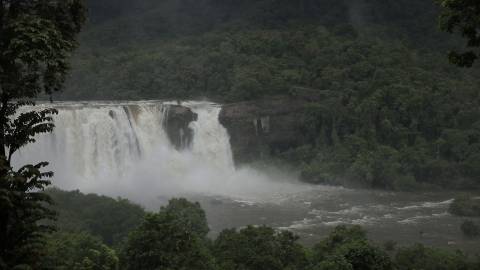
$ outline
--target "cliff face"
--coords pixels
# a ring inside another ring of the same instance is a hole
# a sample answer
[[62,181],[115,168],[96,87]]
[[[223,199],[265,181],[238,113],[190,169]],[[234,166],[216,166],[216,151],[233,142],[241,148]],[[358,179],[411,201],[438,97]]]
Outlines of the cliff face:
[[198,115],[193,112],[189,108],[177,105],[170,105],[169,109],[164,123],[167,134],[172,144],[175,148],[179,150],[183,149],[187,147],[191,144],[193,137],[193,130],[188,125],[193,121],[197,121]]
[[309,100],[303,97],[296,97],[279,96],[268,99],[230,104],[224,105],[220,117],[220,121],[227,129],[231,138],[231,144],[236,164],[250,162],[263,156],[285,151],[287,149],[305,144],[306,139],[301,128],[304,123],[304,109]]
[[[224,105],[219,117],[219,122],[229,131],[231,146],[235,161],[238,164],[246,163],[254,161],[262,157],[283,152],[291,148],[297,147],[306,144],[307,138],[302,132],[302,128],[305,124],[305,118],[304,114],[306,105],[315,98],[302,96],[290,97],[292,96],[278,96],[270,98],[252,101],[227,104]],[[194,136],[193,131],[189,126],[190,123],[197,120],[198,116],[188,108],[183,106],[171,105],[165,123],[165,129],[172,144],[179,150],[189,147]]]

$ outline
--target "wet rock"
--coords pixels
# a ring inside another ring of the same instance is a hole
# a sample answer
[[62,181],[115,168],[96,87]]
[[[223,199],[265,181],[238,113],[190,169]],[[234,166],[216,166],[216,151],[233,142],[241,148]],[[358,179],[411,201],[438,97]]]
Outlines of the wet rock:
[[312,96],[277,96],[272,98],[224,105],[220,115],[220,121],[227,129],[230,135],[233,154],[236,163],[238,164],[250,162],[268,155],[283,152],[293,147],[297,147],[305,144],[307,139],[303,133],[301,128],[305,122],[304,116],[305,106],[312,101]]
[[164,126],[167,134],[172,144],[177,150],[181,150],[189,147],[193,139],[193,130],[189,127],[190,123],[197,120],[198,115],[193,112],[188,108],[183,106],[177,105],[170,105],[168,109],[166,117],[164,122]]

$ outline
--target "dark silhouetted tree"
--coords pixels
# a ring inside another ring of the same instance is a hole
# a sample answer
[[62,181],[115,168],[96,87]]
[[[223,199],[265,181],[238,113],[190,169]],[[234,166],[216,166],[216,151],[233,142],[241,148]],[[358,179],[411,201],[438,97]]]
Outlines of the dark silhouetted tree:
[[213,251],[218,264],[221,269],[230,270],[238,269],[251,270],[261,269],[266,270],[289,269],[304,269],[307,264],[306,251],[301,245],[297,243],[299,237],[288,231],[277,232],[273,228],[267,227],[256,227],[250,226],[237,232],[236,230],[224,230],[214,242]]
[[208,241],[206,238],[208,231],[207,223],[204,212],[198,203],[191,203],[183,199],[172,199],[167,207],[162,207],[157,214],[147,214],[143,223],[135,230],[130,235],[123,252],[122,263],[126,269],[140,269],[149,270],[162,269],[181,270],[186,269],[209,270],[214,269],[214,261],[208,249]]
[[467,45],[466,43],[467,50],[463,52],[453,51],[449,55],[451,63],[464,67],[471,67],[476,60],[480,55],[479,49],[480,45],[480,1],[476,0],[438,0],[443,9],[440,18],[440,25],[442,30],[452,33],[458,31],[463,37],[467,39]]
[[402,270],[419,269],[430,270],[447,269],[451,270],[474,269],[478,269],[473,266],[469,267],[470,263],[466,256],[459,251],[457,252],[451,252],[434,248],[426,247],[420,244],[416,244],[410,247],[401,248],[398,252],[395,258],[397,269]]
[[[11,163],[12,155],[23,146],[34,142],[37,134],[51,132],[53,128],[52,117],[57,111],[50,109],[34,110],[32,101],[25,101],[36,97],[42,93],[50,94],[61,89],[68,70],[68,57],[76,46],[75,38],[84,22],[84,8],[81,0],[0,0],[0,269],[34,269],[38,267],[43,233],[51,231],[51,227],[43,225],[39,221],[52,218],[55,214],[46,208],[46,204],[50,203],[50,199],[40,192],[51,182],[47,181],[54,173],[41,171],[49,163],[43,162],[36,165],[27,165],[15,170]],[[19,110],[20,106],[26,109]]]
[[344,226],[339,226],[324,240],[315,246],[313,250],[313,261],[315,268],[320,270],[335,269],[350,269],[367,270],[371,269],[384,270],[388,270],[393,269],[393,265],[387,253],[380,248],[373,245],[369,242],[366,236],[366,232],[359,226],[348,227]]
[[104,244],[98,239],[86,233],[55,233],[47,238],[47,243],[46,247],[47,255],[42,261],[42,265],[43,269],[95,270],[114,270],[118,269],[118,258],[115,253],[115,251]]

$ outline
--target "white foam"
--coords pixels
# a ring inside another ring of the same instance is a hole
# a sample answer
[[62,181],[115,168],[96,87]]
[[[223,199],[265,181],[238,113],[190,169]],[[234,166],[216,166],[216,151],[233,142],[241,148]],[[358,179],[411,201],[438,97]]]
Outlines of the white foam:
[[314,226],[316,226],[314,222],[314,220],[305,218],[305,219],[298,221],[294,221],[291,226],[285,227],[280,227],[277,229],[284,230],[300,230],[310,228]]
[[426,208],[442,208],[446,207],[452,203],[454,199],[452,199],[448,200],[439,202],[426,202],[419,204],[415,205],[411,205],[403,207],[396,207],[396,209],[401,210],[412,210]]
[[355,225],[371,225],[375,223],[378,219],[373,217],[367,216],[362,217],[364,218],[356,219],[351,221],[350,224]]
[[345,215],[358,214],[365,210],[363,207],[355,206],[352,207],[347,209],[340,210],[338,211],[328,212],[329,214],[340,215]]
[[337,220],[335,221],[322,222],[323,225],[328,226],[338,226],[344,224],[345,224],[347,223],[341,220]]
[[405,219],[398,221],[398,223],[403,224],[415,224],[419,222],[421,220],[430,219],[435,216],[431,215],[419,215],[417,216],[416,216]]
[[284,174],[274,177],[250,168],[234,169],[229,134],[219,121],[221,106],[207,102],[186,102],[181,105],[189,108],[198,115],[198,120],[189,125],[195,131],[191,148],[179,151],[172,146],[164,129],[164,124],[171,102],[146,101],[121,103],[108,102],[45,104],[35,108],[56,107],[60,112],[55,118],[56,127],[53,133],[39,136],[38,142],[27,147],[14,157],[14,164],[32,163],[46,160],[51,162],[51,169],[56,173],[53,184],[64,189],[79,189],[85,192],[94,192],[116,197],[120,196],[129,198],[139,202],[152,201],[158,196],[172,197],[192,193],[196,194],[217,195],[253,202],[269,200],[276,200],[284,195],[312,189],[310,185],[298,183],[288,175]]

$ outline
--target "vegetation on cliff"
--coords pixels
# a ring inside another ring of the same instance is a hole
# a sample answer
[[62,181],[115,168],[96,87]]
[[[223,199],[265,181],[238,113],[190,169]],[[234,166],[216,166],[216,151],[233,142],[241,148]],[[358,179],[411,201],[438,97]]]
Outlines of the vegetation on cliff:
[[[479,186],[480,169],[480,99],[478,67],[466,70],[449,64],[446,53],[450,48],[462,48],[462,42],[441,32],[437,24],[441,6],[432,1],[403,0],[399,1],[333,1],[329,0],[307,1],[173,1],[139,1],[135,3],[103,0],[99,3],[91,3],[91,24],[82,37],[83,45],[74,61],[74,71],[68,83],[67,91],[58,98],[79,99],[145,99],[166,98],[183,99],[205,97],[230,102],[259,99],[277,95],[293,96],[299,93],[321,97],[305,106],[303,118],[308,122],[302,129],[308,138],[302,146],[271,153],[274,157],[288,161],[302,171],[302,178],[309,182],[392,189],[410,190],[425,187],[471,188]],[[444,1],[442,27],[453,30],[461,27],[449,18],[457,13]]]
[[[479,109],[478,78],[473,75],[478,69],[463,71],[447,66],[439,57],[438,35],[430,34],[431,16],[423,16],[419,33],[409,30],[417,13],[430,15],[435,8],[426,2],[406,0],[392,2],[379,0],[351,2],[347,0],[205,1],[165,1],[91,0],[90,4],[97,16],[92,16],[93,28],[83,37],[86,43],[75,63],[76,72],[72,77],[65,97],[76,98],[187,98],[205,96],[231,101],[248,100],[280,94],[295,95],[299,88],[326,97],[305,107],[305,117],[309,120],[303,130],[311,136],[302,151],[310,151],[305,160],[294,160],[303,170],[304,179],[314,182],[343,181],[380,188],[411,188],[419,183],[452,187],[477,187],[479,172]],[[35,142],[35,135],[53,131],[53,109],[16,113],[20,107],[34,104],[28,100],[43,94],[49,95],[62,88],[68,68],[68,56],[76,46],[76,39],[84,20],[84,8],[81,1],[0,1],[0,269],[229,269],[255,270],[392,269],[478,269],[479,263],[462,254],[419,246],[401,248],[394,258],[370,241],[361,227],[340,226],[312,249],[297,243],[298,237],[289,232],[280,232],[271,228],[250,226],[240,230],[226,230],[214,241],[207,238],[208,224],[200,205],[183,199],[174,199],[156,213],[149,213],[126,200],[57,190],[44,191],[54,173],[41,171],[49,163],[43,162],[14,169],[11,163],[12,155],[27,144]],[[451,28],[460,27],[473,45],[478,47],[476,25],[467,24],[454,12]],[[456,200],[451,209],[467,216],[478,214],[477,203],[468,200]],[[452,56],[456,64],[470,66],[478,55],[469,52]],[[478,234],[475,224],[463,223],[462,230],[471,236]],[[124,29],[125,25],[134,27],[123,36],[111,30]],[[59,212],[59,220],[53,225],[54,210]],[[55,224],[60,231],[53,234]],[[443,3],[463,3],[458,0]],[[457,6],[445,6],[454,11]],[[52,198],[58,203],[52,208]],[[325,152],[335,153],[327,158]]]
[[[443,51],[458,42],[449,39],[437,29],[438,8],[433,1],[353,1],[347,0],[335,1],[327,0],[305,1],[219,1],[213,0],[193,1],[120,1],[103,0],[90,3],[91,22],[86,32],[82,35],[82,45],[75,60],[73,73],[63,98],[103,99],[188,98],[203,96],[232,101],[245,100],[288,92],[294,85],[319,90],[334,90],[345,85],[351,86],[372,81],[376,70],[385,70],[385,74],[377,74],[379,79],[390,85],[396,84],[394,73],[401,78],[406,72],[397,72],[407,68],[425,72],[425,80],[434,81],[448,73],[455,73],[455,69],[449,68]],[[455,78],[456,74],[451,74],[448,78]]]

